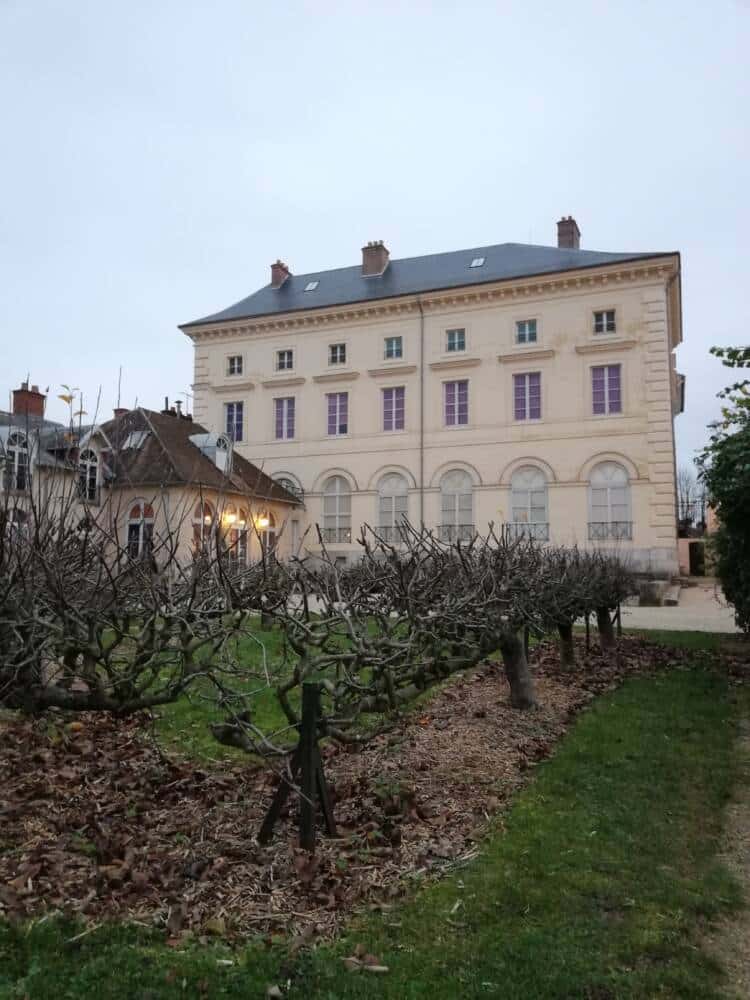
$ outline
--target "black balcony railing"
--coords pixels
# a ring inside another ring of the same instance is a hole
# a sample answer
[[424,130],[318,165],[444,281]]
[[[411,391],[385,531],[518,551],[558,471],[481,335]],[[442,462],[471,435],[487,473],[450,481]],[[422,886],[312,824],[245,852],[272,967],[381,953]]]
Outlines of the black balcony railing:
[[330,528],[323,528],[322,533],[323,539],[325,543],[350,543],[352,539],[351,527],[332,527]]
[[440,525],[438,528],[438,535],[441,541],[447,542],[464,541],[471,541],[476,535],[475,525],[471,524],[462,524],[460,525]]
[[549,526],[548,522],[509,522],[504,525],[509,538],[528,538],[540,541],[549,541]]
[[626,521],[611,521],[609,522],[589,522],[589,540],[594,541],[619,540],[632,540],[632,522]]

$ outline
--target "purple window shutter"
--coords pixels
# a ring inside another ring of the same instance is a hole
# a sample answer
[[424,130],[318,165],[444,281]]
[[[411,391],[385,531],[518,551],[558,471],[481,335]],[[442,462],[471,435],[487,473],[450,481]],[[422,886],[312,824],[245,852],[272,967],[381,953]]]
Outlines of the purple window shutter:
[[618,363],[617,365],[611,365],[607,367],[609,406],[609,413],[620,413],[622,409],[621,396],[621,367]]
[[403,430],[405,423],[405,387],[400,387],[394,390],[395,397],[394,406],[394,430]]
[[463,425],[468,424],[468,381],[462,380],[457,383],[457,423]]
[[383,427],[386,432],[394,429],[394,389],[385,389],[383,392]]
[[328,394],[328,435],[335,435],[337,431],[337,394]]
[[348,433],[348,393],[338,393],[339,405],[339,419],[338,423],[339,433]]
[[601,366],[596,366],[591,369],[592,375],[592,389],[593,413],[597,415],[606,413],[605,367]]
[[541,373],[536,372],[528,374],[528,414],[530,419],[541,419]]
[[276,439],[280,439],[284,437],[283,418],[283,410],[284,400],[280,399],[275,399],[275,433]]
[[287,432],[286,434],[287,438],[294,438],[295,434],[295,401],[294,397],[286,399],[287,413]]
[[513,378],[514,380],[514,416],[516,420],[522,420],[526,418],[526,379],[524,375],[515,374]]
[[456,382],[447,382],[445,385],[445,395],[444,399],[445,403],[445,424],[449,426],[456,424]]

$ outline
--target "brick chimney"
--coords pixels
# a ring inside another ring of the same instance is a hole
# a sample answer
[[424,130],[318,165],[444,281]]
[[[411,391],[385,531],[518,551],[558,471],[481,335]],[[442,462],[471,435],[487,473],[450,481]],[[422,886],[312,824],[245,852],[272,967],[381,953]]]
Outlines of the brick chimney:
[[290,273],[288,266],[280,260],[278,260],[271,265],[271,286],[274,288],[280,288],[290,275]]
[[20,388],[13,391],[13,416],[31,416],[43,419],[46,396],[40,392],[38,385],[33,385],[30,390],[28,382],[22,382]]
[[385,270],[389,262],[389,251],[385,246],[383,240],[371,241],[362,249],[362,272],[363,276],[372,276],[381,275]]
[[575,219],[571,216],[560,218],[557,224],[558,234],[558,248],[580,249],[580,231]]

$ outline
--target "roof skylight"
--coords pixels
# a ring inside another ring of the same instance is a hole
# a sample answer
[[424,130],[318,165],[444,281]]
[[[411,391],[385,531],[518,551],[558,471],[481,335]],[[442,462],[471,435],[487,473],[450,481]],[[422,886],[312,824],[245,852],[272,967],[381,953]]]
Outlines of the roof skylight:
[[476,257],[471,261],[470,268],[480,267],[484,265],[485,261],[485,257]]
[[305,292],[313,291],[317,288],[319,284],[319,280],[314,280],[307,283],[304,289]]

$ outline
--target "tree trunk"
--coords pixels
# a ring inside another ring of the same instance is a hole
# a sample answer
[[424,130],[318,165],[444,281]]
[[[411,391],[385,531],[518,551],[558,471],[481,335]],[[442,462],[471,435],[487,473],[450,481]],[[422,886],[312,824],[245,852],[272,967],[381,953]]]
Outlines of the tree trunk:
[[601,650],[604,652],[616,648],[616,639],[608,608],[597,608],[596,613],[598,630],[599,632]]
[[573,628],[571,623],[558,624],[558,629],[560,640],[560,658],[561,666],[566,667],[571,667],[575,666],[575,650],[573,638]]
[[512,707],[520,709],[528,709],[536,706],[536,702],[533,681],[524,650],[523,641],[514,633],[503,637],[500,644],[500,648],[503,659],[505,672],[510,687]]

